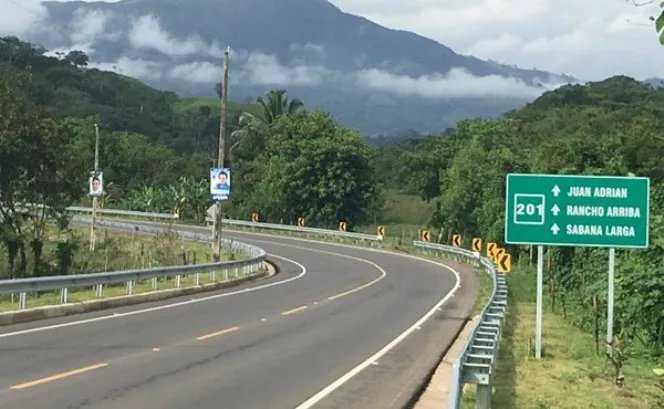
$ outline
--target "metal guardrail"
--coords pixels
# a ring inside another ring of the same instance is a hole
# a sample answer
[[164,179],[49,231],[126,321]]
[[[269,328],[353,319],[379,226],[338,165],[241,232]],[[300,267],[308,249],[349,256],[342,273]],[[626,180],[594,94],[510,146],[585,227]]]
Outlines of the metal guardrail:
[[[368,233],[348,232],[317,228],[288,225],[272,223],[256,222],[232,219],[222,219],[223,224],[235,226],[261,229],[272,230],[290,231],[308,234],[313,234],[324,235],[348,238],[359,240],[374,241],[382,241],[383,237],[379,235],[367,234]],[[102,214],[152,218],[179,219],[179,214],[145,212],[116,209],[98,209],[97,211]],[[72,212],[77,212],[92,213],[92,208],[76,206],[72,206],[65,209]],[[205,222],[210,223],[214,221],[208,217]],[[44,205],[29,205],[42,207]]]
[[[103,285],[108,284],[126,283],[125,291],[126,295],[132,295],[135,281],[151,279],[151,291],[157,290],[158,278],[176,277],[175,288],[181,288],[181,275],[195,274],[195,286],[199,285],[199,273],[210,272],[210,281],[215,282],[217,272],[223,273],[224,280],[228,280],[230,272],[235,278],[248,275],[261,269],[267,253],[261,248],[233,240],[223,239],[224,245],[234,252],[242,252],[247,255],[247,259],[194,265],[171,266],[100,273],[66,275],[26,278],[7,280],[0,280],[0,294],[19,294],[19,310],[26,309],[27,293],[60,290],[60,303],[67,303],[69,288],[86,287],[95,287],[97,297],[101,298],[103,294]],[[99,220],[98,225],[120,230],[140,231],[153,233],[164,232],[167,228],[152,226],[140,226],[125,222],[105,220]],[[210,241],[210,236],[184,231],[177,231],[178,235],[191,240]],[[74,216],[74,222],[89,222],[89,218]]]
[[[108,209],[98,208],[97,212],[102,214],[117,215],[140,217],[156,218],[169,219],[179,219],[179,214],[175,213],[144,212],[140,211],[134,211],[115,209]],[[74,212],[79,212],[92,213],[92,208],[77,206],[66,207],[66,210]]]
[[476,409],[490,409],[492,392],[492,378],[497,360],[505,312],[507,305],[507,287],[503,273],[497,272],[493,260],[482,257],[480,253],[445,245],[418,241],[413,241],[414,246],[452,254],[459,259],[483,267],[493,280],[493,288],[489,301],[480,313],[480,319],[472,330],[472,334],[466,343],[461,354],[455,361],[453,365],[453,372],[449,392],[447,409],[459,409],[463,391],[464,384],[477,384]]
[[312,234],[323,235],[371,241],[382,241],[383,237],[378,235],[374,235],[365,233],[351,232],[347,232],[339,230],[332,230],[319,228],[305,227],[272,223],[246,221],[242,220],[227,219],[223,219],[222,223],[228,225],[269,230],[274,230],[289,231],[307,234]]
[[[139,217],[166,219],[179,219],[179,214],[174,213],[147,212],[116,209],[111,209],[97,208],[97,213],[102,214],[117,215]],[[75,206],[71,206],[64,209],[71,212],[89,213],[93,213],[93,208],[89,207]],[[16,210],[21,210],[26,211],[32,208],[42,209],[46,206],[42,204],[37,204],[27,203],[16,206]]]

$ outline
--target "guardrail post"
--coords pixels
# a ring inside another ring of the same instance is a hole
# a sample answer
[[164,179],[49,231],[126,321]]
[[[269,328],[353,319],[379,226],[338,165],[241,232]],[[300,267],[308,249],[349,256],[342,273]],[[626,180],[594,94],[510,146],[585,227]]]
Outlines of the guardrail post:
[[21,310],[25,310],[27,305],[27,293],[25,292],[21,292],[19,295],[19,309]]
[[229,269],[230,268],[226,267],[224,269],[224,281],[228,281],[228,273]]
[[103,296],[103,283],[102,285],[101,283],[96,285],[96,295],[99,299],[100,298]]
[[66,287],[61,289],[60,298],[60,303],[65,304],[67,303],[68,299],[68,287],[67,289]]
[[490,409],[491,398],[492,392],[492,386],[490,381],[488,385],[477,384],[476,409]]
[[133,281],[129,280],[131,281],[127,281],[126,286],[126,294],[128,295],[132,295],[133,293]]
[[157,289],[157,277],[152,277],[151,283],[151,287],[152,291],[156,291]]
[[176,275],[176,287],[178,290],[181,286],[181,275],[177,274],[179,275]]
[[195,285],[196,287],[200,286],[200,273],[196,273],[195,276]]
[[496,271],[493,261],[483,257],[480,253],[435,243],[413,241],[414,246],[422,249],[424,253],[430,253],[433,249],[439,256],[481,267],[493,278],[493,290],[489,301],[481,312],[479,321],[472,330],[472,335],[467,342],[461,355],[454,361],[447,405],[447,409],[459,409],[462,398],[463,384],[473,384],[477,385],[476,400],[476,409],[490,409],[493,389],[493,376],[498,357],[499,345],[502,334],[502,327],[507,306],[507,287],[504,274]]

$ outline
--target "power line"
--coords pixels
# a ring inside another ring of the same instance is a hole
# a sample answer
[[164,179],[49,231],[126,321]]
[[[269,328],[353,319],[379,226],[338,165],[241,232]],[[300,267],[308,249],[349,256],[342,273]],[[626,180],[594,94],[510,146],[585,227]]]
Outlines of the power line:
[[46,15],[45,13],[34,10],[26,7],[14,0],[5,0],[8,2],[28,12],[41,17],[45,17]]

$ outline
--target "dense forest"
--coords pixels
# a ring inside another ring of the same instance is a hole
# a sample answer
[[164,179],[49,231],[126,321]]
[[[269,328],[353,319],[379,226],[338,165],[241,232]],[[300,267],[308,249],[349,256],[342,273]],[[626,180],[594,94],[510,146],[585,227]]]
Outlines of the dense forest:
[[[439,228],[447,238],[452,232],[502,242],[505,174],[513,171],[570,174],[634,175],[651,177],[651,244],[649,249],[617,252],[616,322],[619,332],[646,352],[661,355],[664,351],[664,224],[662,217],[664,202],[664,91],[619,75],[593,84],[565,86],[547,93],[520,110],[509,112],[496,119],[467,119],[437,135],[370,140],[339,123],[327,113],[308,109],[305,102],[289,96],[286,91],[276,90],[245,104],[229,104],[227,157],[234,172],[232,198],[224,205],[227,216],[246,219],[257,210],[265,221],[292,223],[297,216],[307,217],[308,224],[331,228],[344,219],[354,229],[386,221],[386,206],[396,194],[427,203],[431,210],[416,228]],[[155,90],[131,78],[87,67],[87,56],[79,51],[47,58],[44,49],[9,36],[0,40],[0,201],[2,245],[7,256],[9,277],[40,273],[27,270],[25,258],[41,259],[42,220],[25,219],[16,208],[22,202],[43,202],[57,209],[76,203],[89,204],[86,179],[93,165],[95,122],[101,129],[100,165],[106,182],[103,206],[162,211],[178,210],[182,217],[200,221],[210,203],[206,176],[216,154],[219,121],[219,101],[182,98],[170,92]],[[583,328],[594,323],[593,298],[606,299],[607,251],[598,249],[548,248],[548,287],[568,316]],[[513,255],[527,255],[527,248],[509,247]]]

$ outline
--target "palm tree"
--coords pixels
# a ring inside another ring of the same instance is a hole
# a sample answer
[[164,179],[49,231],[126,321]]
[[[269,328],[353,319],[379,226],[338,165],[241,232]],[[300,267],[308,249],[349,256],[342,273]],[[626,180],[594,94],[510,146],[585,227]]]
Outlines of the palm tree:
[[242,112],[238,121],[238,129],[232,132],[230,136],[232,141],[229,150],[229,156],[233,149],[250,135],[262,136],[262,140],[259,144],[263,143],[269,127],[277,118],[285,114],[294,114],[305,104],[297,98],[290,100],[286,95],[287,91],[282,89],[277,90],[270,90],[266,96],[266,100],[259,96],[255,102],[262,107],[263,113],[262,118],[247,112]]
[[258,97],[256,101],[262,107],[265,121],[270,124],[280,116],[284,114],[294,114],[304,105],[302,101],[296,98],[291,100],[286,96],[287,91],[282,89],[277,90],[272,90],[268,92],[266,102],[262,97]]

